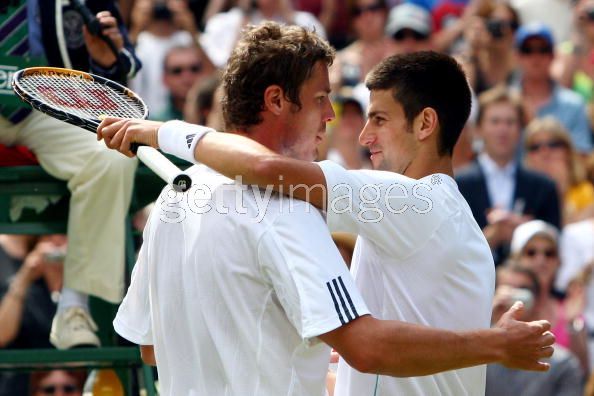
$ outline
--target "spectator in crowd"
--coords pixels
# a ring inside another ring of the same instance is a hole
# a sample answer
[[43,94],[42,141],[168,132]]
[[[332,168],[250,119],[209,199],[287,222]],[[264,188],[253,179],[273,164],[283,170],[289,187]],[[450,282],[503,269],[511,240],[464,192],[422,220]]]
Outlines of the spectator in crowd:
[[[166,54],[172,47],[196,45],[197,29],[193,14],[188,7],[188,0],[136,0],[132,14],[131,37],[135,40],[137,53],[143,64],[143,68],[134,79],[130,80],[130,88],[142,97],[152,114],[159,114],[165,111],[168,105],[168,91],[164,82],[163,67]],[[208,73],[212,68],[209,59],[201,56],[200,60],[204,73]]]
[[517,155],[522,125],[522,107],[518,99],[503,86],[498,86],[482,94],[479,98],[479,109],[477,123],[477,132],[483,143],[483,148],[476,161],[458,173],[456,179],[460,191],[468,202],[478,224],[482,229],[493,251],[496,265],[501,264],[508,254],[512,233],[517,226],[530,218],[541,219],[560,227],[560,207],[554,182],[547,177],[526,169],[517,160]]
[[[68,231],[69,246],[64,268],[64,283],[50,335],[52,344],[61,349],[84,345],[100,345],[88,308],[88,296],[93,295],[114,303],[121,301],[124,289],[125,233],[125,219],[129,206],[137,162],[117,155],[100,143],[93,134],[30,109],[17,98],[3,96],[0,102],[0,143],[8,145],[25,145],[34,153],[45,171],[57,178],[67,181],[70,192]],[[0,42],[1,63],[13,70],[19,67],[45,65],[86,70],[123,83],[140,68],[140,64],[128,39],[115,1],[89,1],[88,6],[103,28],[102,33],[113,41],[118,53],[113,53],[104,40],[83,30],[83,19],[71,4],[49,0],[33,2],[15,0],[7,7],[0,7],[0,19],[3,23],[3,34],[11,27],[19,27],[10,33],[13,40],[20,35],[21,45],[16,46],[9,40]],[[67,21],[56,25],[56,20]],[[9,99],[15,99],[13,107]]]
[[554,288],[555,277],[560,266],[559,249],[559,232],[555,227],[540,220],[532,220],[517,227],[513,234],[511,245],[511,254],[519,266],[533,271],[538,277],[540,288],[540,294],[535,297],[534,316],[548,320],[552,326],[552,331],[556,338],[556,343],[572,351],[579,360],[584,373],[588,372],[589,363],[587,341],[587,335],[583,316],[585,296],[584,288],[578,285],[568,290],[564,299],[560,299]]
[[543,23],[552,28],[551,33],[555,42],[562,42],[569,39],[571,30],[573,2],[568,0],[560,1],[538,0],[510,0],[512,7],[517,10],[522,24]]
[[[555,344],[555,351],[549,362],[552,368],[546,373],[533,373],[511,369],[495,364],[491,364],[487,366],[486,396],[516,395],[527,396],[577,396],[582,394],[584,377],[578,360],[574,354],[562,346]],[[536,309],[540,305],[541,287],[536,276],[532,270],[522,268],[512,263],[499,268],[497,272],[497,286],[494,299],[493,320],[497,320],[505,309],[519,299],[525,301],[525,310],[522,320],[530,320],[536,317],[540,317]]]
[[594,268],[594,228],[594,217],[585,220],[567,225],[563,230],[560,242],[560,252],[562,264],[558,272],[555,284],[557,289],[561,291],[569,290],[574,280],[581,279],[585,288],[585,302],[584,317],[586,329],[588,336],[588,349],[590,361],[590,367],[594,367],[594,318],[594,283],[592,279],[592,272]]
[[386,27],[386,34],[395,41],[395,54],[403,54],[431,49],[431,42],[432,24],[431,15],[428,10],[421,6],[411,3],[404,3],[391,9]]
[[580,94],[585,101],[590,104],[594,98],[593,92],[594,86],[594,66],[591,61],[594,48],[594,0],[580,0],[573,10],[573,18],[574,28],[570,40],[565,41],[560,44],[557,59],[553,66],[553,75],[561,85],[571,89]]
[[521,93],[527,122],[536,117],[543,117],[547,115],[551,115],[558,119],[569,132],[575,147],[580,153],[589,153],[592,149],[591,133],[584,102],[580,96],[554,82],[551,78],[550,71],[554,56],[554,40],[550,29],[542,23],[534,23],[520,27],[516,34],[515,40],[518,56],[518,61],[521,77],[515,84]]
[[544,173],[555,181],[561,201],[563,223],[566,224],[594,216],[594,186],[587,179],[580,159],[574,148],[569,135],[564,127],[553,117],[548,116],[541,119],[535,119],[527,126],[524,139],[525,165],[530,169]]
[[188,94],[184,111],[184,115],[183,119],[188,122],[207,126],[217,130],[224,130],[224,125],[221,106],[222,94],[220,87],[220,75],[216,73],[198,81],[194,85]]
[[461,58],[469,74],[469,79],[476,93],[478,94],[496,85],[511,82],[512,73],[516,70],[517,64],[514,51],[514,35],[519,25],[519,21],[516,11],[506,2],[496,3],[493,9],[486,18],[475,17],[465,32],[466,45]]
[[337,0],[291,0],[296,10],[305,11],[312,14],[318,19],[328,36],[330,42],[332,43],[333,29],[337,22],[342,22],[337,20],[348,16],[344,14],[348,6],[348,2],[344,2]]
[[363,81],[368,72],[383,59],[395,52],[393,40],[385,35],[385,30],[388,10],[384,0],[355,0],[351,8],[352,26],[355,36],[355,40],[345,48],[338,52],[335,61],[330,70],[331,85],[334,92],[338,92],[341,86],[355,86]]
[[82,396],[86,375],[85,371],[79,371],[52,370],[50,371],[40,371],[36,372],[31,375],[31,396],[47,396],[51,395],[56,396]]
[[243,29],[247,24],[256,25],[265,20],[270,20],[278,22],[298,25],[313,30],[322,37],[326,37],[323,25],[311,14],[307,12],[294,10],[290,0],[239,0],[236,7],[228,11],[219,13],[211,17],[207,22],[204,33],[200,36],[200,44],[212,63],[218,68],[224,67]]
[[158,120],[183,119],[183,112],[185,107],[188,94],[193,86],[208,76],[200,56],[200,53],[195,46],[179,46],[168,49],[163,65],[163,82],[169,93],[169,101],[167,107],[159,113],[155,114],[152,118]]
[[336,123],[329,138],[329,148],[326,157],[348,169],[353,169],[370,168],[367,151],[362,148],[358,143],[359,134],[363,129],[366,120],[365,113],[365,108],[361,102],[348,87],[344,87],[340,92],[337,99],[340,109]]
[[[51,348],[49,337],[52,319],[56,311],[56,305],[63,278],[63,262],[66,246],[66,238],[62,235],[44,236],[40,238],[27,236],[7,235],[0,235],[0,267],[4,276],[0,280],[0,348],[12,349],[31,348]],[[28,374],[1,372],[0,377],[0,396],[27,395]]]

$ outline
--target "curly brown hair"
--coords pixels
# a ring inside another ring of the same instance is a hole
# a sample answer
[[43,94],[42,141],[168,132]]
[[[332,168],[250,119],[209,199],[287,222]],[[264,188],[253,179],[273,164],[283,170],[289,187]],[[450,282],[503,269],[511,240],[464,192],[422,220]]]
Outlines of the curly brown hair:
[[222,106],[224,119],[227,129],[239,129],[247,131],[248,127],[262,123],[261,111],[264,105],[264,91],[271,85],[278,85],[283,89],[286,99],[301,109],[299,95],[301,86],[309,78],[316,63],[323,60],[329,67],[334,59],[335,51],[327,42],[315,33],[302,27],[281,25],[274,22],[266,22],[257,26],[248,26],[230,57],[222,78],[224,91]]

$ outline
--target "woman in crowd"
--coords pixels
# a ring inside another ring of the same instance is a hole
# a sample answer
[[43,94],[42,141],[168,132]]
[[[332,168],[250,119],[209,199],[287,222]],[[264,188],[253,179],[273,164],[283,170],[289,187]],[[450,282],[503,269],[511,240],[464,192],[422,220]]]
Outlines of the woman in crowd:
[[567,224],[587,218],[594,215],[594,186],[587,179],[580,159],[572,144],[571,138],[563,126],[554,117],[546,117],[533,120],[526,128],[524,144],[525,156],[525,164],[528,168],[545,173],[555,181],[562,203],[563,223]]
[[583,316],[585,301],[584,287],[577,282],[573,283],[572,287],[568,288],[565,298],[561,299],[559,295],[554,289],[554,283],[557,272],[561,264],[559,256],[559,233],[555,227],[540,220],[532,220],[517,227],[513,234],[511,244],[511,255],[520,267],[530,269],[538,276],[540,286],[540,296],[536,297],[535,316],[550,321],[552,325],[552,331],[555,335],[557,343],[572,351],[580,361],[585,373],[587,373],[589,365],[586,328]]

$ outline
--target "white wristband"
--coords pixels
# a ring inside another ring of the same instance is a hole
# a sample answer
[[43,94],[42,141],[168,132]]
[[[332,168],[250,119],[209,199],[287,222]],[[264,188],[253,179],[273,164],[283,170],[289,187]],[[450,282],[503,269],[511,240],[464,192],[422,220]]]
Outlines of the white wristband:
[[158,130],[158,147],[164,152],[185,160],[192,163],[198,163],[194,157],[194,151],[197,144],[207,133],[215,131],[211,128],[192,124],[177,120],[165,122]]

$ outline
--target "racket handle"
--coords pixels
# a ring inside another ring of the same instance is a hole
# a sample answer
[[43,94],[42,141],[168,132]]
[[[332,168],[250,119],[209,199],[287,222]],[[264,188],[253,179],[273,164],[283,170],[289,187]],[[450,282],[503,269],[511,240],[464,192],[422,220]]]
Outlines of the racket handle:
[[169,184],[171,184],[176,191],[184,192],[191,188],[192,182],[190,176],[184,173],[167,158],[157,150],[149,146],[140,145],[142,146],[137,147],[137,157],[156,174]]

